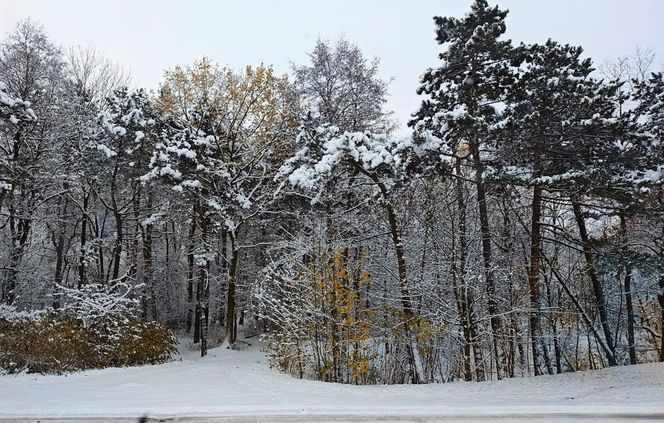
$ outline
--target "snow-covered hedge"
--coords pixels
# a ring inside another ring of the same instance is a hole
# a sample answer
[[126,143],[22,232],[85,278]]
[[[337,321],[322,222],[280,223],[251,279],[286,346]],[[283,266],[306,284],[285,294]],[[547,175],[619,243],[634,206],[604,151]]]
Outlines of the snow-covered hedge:
[[90,285],[80,290],[63,287],[61,297],[64,306],[58,310],[20,311],[8,306],[0,306],[0,372],[20,372],[59,373],[92,368],[153,364],[167,361],[175,351],[177,341],[172,331],[160,323],[141,321],[136,314],[137,302],[131,294],[134,287],[117,285],[112,288]]

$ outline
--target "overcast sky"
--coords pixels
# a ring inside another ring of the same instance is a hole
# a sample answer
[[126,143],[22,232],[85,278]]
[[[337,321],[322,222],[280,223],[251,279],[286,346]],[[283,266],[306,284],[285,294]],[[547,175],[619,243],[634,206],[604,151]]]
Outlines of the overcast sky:
[[[434,40],[432,17],[436,15],[462,16],[470,6],[471,0],[284,0],[186,1],[164,0],[0,0],[0,32],[2,36],[13,29],[18,21],[29,17],[42,25],[57,45],[90,44],[131,71],[135,85],[150,88],[157,88],[164,70],[178,64],[187,64],[204,55],[234,68],[249,64],[272,64],[279,72],[288,72],[291,63],[304,64],[317,38],[336,39],[342,36],[360,46],[367,56],[380,57],[383,78],[392,79],[389,107],[403,124],[420,103],[415,91],[419,77],[427,67],[435,65],[439,49]],[[663,26],[664,0],[497,0],[501,7],[510,10],[507,22],[509,37],[516,41],[537,42],[552,38],[561,42],[579,44],[598,62],[631,54],[637,45],[654,49],[658,57],[658,68],[664,68],[664,34]]]

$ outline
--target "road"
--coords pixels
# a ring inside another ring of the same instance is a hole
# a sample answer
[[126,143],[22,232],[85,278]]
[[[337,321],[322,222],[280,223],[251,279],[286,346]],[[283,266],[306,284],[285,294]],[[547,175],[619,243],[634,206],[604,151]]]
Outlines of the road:
[[139,423],[286,423],[358,423],[362,422],[397,423],[448,423],[452,422],[467,423],[494,423],[517,422],[547,423],[620,422],[629,422],[633,423],[642,422],[664,422],[664,413],[613,413],[609,414],[599,413],[533,413],[501,414],[463,414],[395,416],[386,415],[368,416],[346,415],[280,415],[268,416],[262,415],[250,416],[195,417],[153,418],[140,419],[130,418],[70,418],[60,419],[56,418],[38,419],[0,419],[0,423]]

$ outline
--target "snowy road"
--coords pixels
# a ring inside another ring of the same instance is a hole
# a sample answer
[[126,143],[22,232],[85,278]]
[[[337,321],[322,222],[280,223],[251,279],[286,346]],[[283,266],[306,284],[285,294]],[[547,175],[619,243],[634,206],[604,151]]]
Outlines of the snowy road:
[[0,421],[25,422],[48,418],[61,422],[72,421],[131,422],[144,415],[184,423],[296,421],[361,422],[367,421],[456,422],[523,421],[546,422],[617,421],[664,421],[664,364],[651,364],[572,374],[507,380],[497,382],[410,386],[354,386],[299,380],[270,369],[263,354],[256,348],[244,351],[233,351],[219,348],[211,350],[208,357],[201,359],[190,353],[181,360],[163,365],[89,371],[65,376],[47,376],[21,375],[0,377]]
[[[385,415],[375,416],[304,416],[292,415],[270,416],[243,416],[196,418],[180,417],[147,419],[148,423],[166,422],[165,423],[314,423],[422,423],[448,423],[452,422],[473,423],[484,423],[491,422],[495,423],[512,422],[551,423],[616,422],[647,423],[664,421],[664,414],[615,414],[611,415],[594,413],[584,414],[565,413],[549,414],[526,413],[521,415],[483,414],[465,414],[441,416],[389,416]],[[137,418],[82,418],[48,419],[17,419],[0,420],[0,422],[23,423],[137,423]]]

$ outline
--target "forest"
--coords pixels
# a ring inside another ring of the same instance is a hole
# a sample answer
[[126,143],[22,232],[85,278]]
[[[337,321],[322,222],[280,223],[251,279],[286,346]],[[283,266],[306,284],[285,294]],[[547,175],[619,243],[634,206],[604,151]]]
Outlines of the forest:
[[244,344],[260,340],[274,366],[296,377],[351,384],[419,384],[460,380],[478,381],[569,372],[664,360],[664,71],[648,48],[606,63],[593,63],[581,47],[559,43],[527,44],[506,38],[506,10],[475,0],[465,17],[434,17],[431,43],[439,44],[438,62],[412,84],[422,103],[407,122],[398,122],[386,107],[390,85],[380,77],[380,63],[349,40],[316,41],[305,62],[282,75],[263,63],[233,70],[207,57],[166,70],[156,91],[134,87],[128,71],[92,47],[58,47],[38,23],[23,20],[0,45],[0,372],[60,373],[84,369],[170,361],[178,343],[189,342],[204,356],[217,344],[241,351]]

